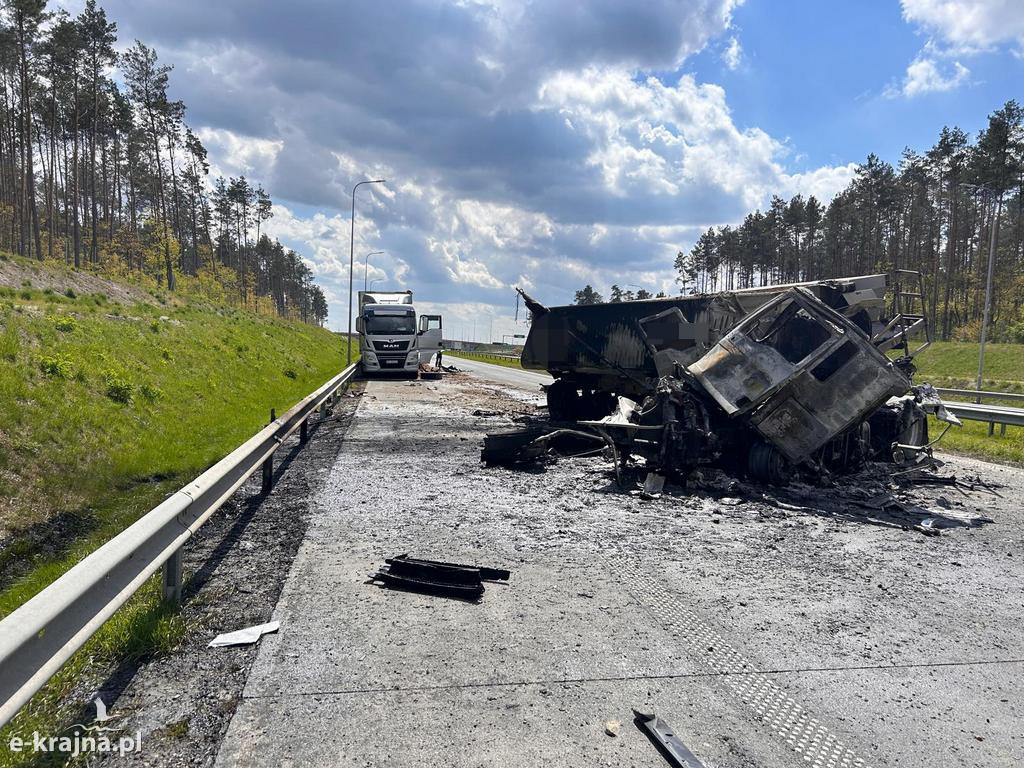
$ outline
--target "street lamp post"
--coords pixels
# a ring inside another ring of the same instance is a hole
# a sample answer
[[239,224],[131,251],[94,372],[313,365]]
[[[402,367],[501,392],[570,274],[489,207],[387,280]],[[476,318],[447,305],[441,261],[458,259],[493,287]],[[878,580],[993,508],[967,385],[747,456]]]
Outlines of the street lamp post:
[[[638,289],[638,291],[646,291],[646,289],[642,286],[636,284],[626,283],[624,284],[628,286],[629,287],[633,287]],[[647,293],[650,294],[650,292]]]
[[[991,317],[992,286],[994,274],[995,260],[995,253],[997,242],[997,230],[1001,209],[1003,195],[1000,191],[996,199],[996,204],[990,227],[990,235],[986,282],[985,299],[980,337],[978,370],[976,380],[976,391],[980,392],[982,388],[985,357],[985,348],[987,340],[987,332]],[[985,184],[962,183],[958,186],[975,190],[980,190],[989,199],[998,193]],[[981,394],[976,396],[976,402],[981,403]]]
[[[980,392],[982,387],[987,331],[991,316],[992,287],[995,262],[995,255],[998,221],[1001,213],[1002,193],[998,196],[991,226],[987,271],[985,300],[983,318],[980,337],[979,364],[976,382],[976,390]],[[979,394],[976,402],[981,402]]]
[[375,255],[384,254],[386,251],[375,251],[367,254],[365,258],[364,265],[364,291],[368,290],[367,286],[368,266],[368,260],[370,256]]
[[384,280],[386,278],[374,278],[374,280],[370,281],[370,289],[372,289],[374,283],[380,281]]
[[348,323],[348,346],[347,365],[351,365],[352,359],[352,303],[353,281],[354,255],[354,232],[356,192],[359,186],[364,184],[385,183],[384,179],[360,181],[353,186],[351,194],[350,242],[350,269],[349,292]]

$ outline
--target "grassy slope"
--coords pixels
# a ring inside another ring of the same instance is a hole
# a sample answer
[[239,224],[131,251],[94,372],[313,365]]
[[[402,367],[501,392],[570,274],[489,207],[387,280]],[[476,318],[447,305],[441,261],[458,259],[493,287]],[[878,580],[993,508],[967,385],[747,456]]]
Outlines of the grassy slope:
[[6,509],[0,522],[7,526],[36,522],[59,509],[94,503],[111,493],[156,480],[192,475],[204,469],[267,422],[271,407],[280,413],[343,367],[342,346],[338,337],[322,329],[229,309],[137,305],[130,308],[112,307],[94,300],[47,296],[41,301],[17,297],[0,308],[0,441],[0,496],[13,500],[13,509]]
[[[101,296],[72,297],[20,287],[0,289],[0,531],[0,617],[7,614],[168,494],[245,440],[267,422],[272,406],[280,414],[344,366],[342,340],[324,329],[236,310],[200,306],[114,305]],[[0,733],[4,745],[13,734],[38,727],[49,732],[72,713],[62,696],[77,682],[90,658],[107,662],[168,647],[182,630],[174,611],[159,604],[157,584],[153,581],[106,625],[14,722]],[[6,748],[0,751],[0,766],[15,758]]]
[[514,358],[500,357],[492,354],[477,352],[471,352],[463,350],[453,350],[445,352],[444,358],[450,357],[455,358],[461,357],[497,365],[514,368],[522,368],[519,357]]
[[[915,361],[918,367],[917,379],[931,382],[937,386],[955,388],[974,388],[978,363],[979,345],[972,343],[950,342],[936,342],[917,357]],[[983,388],[987,390],[1024,392],[1024,344],[987,344]]]
[[[929,382],[939,387],[956,388],[974,388],[978,362],[978,344],[938,341],[916,358],[918,372],[915,376],[916,382]],[[965,421],[962,428],[952,427],[939,445],[942,449],[1005,462],[1024,463],[1024,428],[1009,426],[1005,435],[996,434],[988,437],[986,423]],[[989,391],[1024,392],[1024,345],[1010,344],[987,344],[986,349],[986,361],[983,388]],[[939,434],[944,425],[933,421],[930,427],[932,437]],[[1020,402],[1005,402],[1007,406],[1022,407]],[[999,401],[985,401],[992,404]]]

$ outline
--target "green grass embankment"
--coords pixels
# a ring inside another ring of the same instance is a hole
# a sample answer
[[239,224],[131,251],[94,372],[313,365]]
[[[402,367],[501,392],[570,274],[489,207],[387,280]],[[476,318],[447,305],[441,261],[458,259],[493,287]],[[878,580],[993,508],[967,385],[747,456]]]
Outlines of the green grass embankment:
[[[974,389],[976,382],[979,351],[979,344],[955,342],[936,342],[914,359],[918,369],[914,380],[919,383],[927,382],[941,388]],[[965,420],[961,428],[953,427],[948,431],[939,446],[943,450],[1009,463],[1024,464],[1024,427],[1007,426],[1005,436],[996,428],[994,435],[989,436],[987,423]],[[985,366],[982,388],[986,391],[1024,393],[1024,345],[1012,344],[987,344]],[[1021,408],[1024,404],[1018,401],[986,400],[985,404],[1000,404]],[[945,425],[932,419],[930,426],[930,436],[938,436]],[[969,397],[944,396],[945,399],[971,401]]]
[[[497,354],[484,352],[471,352],[463,350],[451,350],[445,352],[445,358],[449,357],[456,358],[460,357],[512,368],[522,368],[519,356],[513,358],[501,356]],[[501,354],[516,354],[512,352]]]
[[[344,367],[344,339],[326,330],[301,323],[229,308],[161,303],[115,304],[102,294],[55,293],[24,286],[0,288],[0,617],[8,614],[172,492],[232,450],[268,422],[271,407],[280,414]],[[59,730],[82,705],[66,699],[90,664],[102,666],[171,648],[184,630],[177,612],[161,602],[155,577],[93,637],[12,723],[0,731],[0,765],[20,764],[31,756],[13,754],[5,747],[11,736]]]

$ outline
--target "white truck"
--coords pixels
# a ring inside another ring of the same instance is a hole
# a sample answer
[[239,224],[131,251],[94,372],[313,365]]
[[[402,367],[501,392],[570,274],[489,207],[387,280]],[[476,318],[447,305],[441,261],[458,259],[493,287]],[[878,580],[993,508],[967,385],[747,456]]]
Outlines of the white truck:
[[358,296],[358,311],[356,326],[360,341],[362,373],[403,374],[416,377],[421,363],[429,364],[434,355],[440,353],[442,348],[442,317],[438,315],[417,315],[413,305],[412,290],[380,292],[359,291]]

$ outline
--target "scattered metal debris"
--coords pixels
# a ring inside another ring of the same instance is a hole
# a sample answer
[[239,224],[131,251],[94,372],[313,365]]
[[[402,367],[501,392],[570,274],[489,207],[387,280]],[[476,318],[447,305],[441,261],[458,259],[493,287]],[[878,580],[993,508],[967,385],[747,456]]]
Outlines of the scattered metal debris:
[[676,735],[672,727],[653,713],[644,713],[634,709],[634,722],[639,729],[643,731],[670,763],[678,768],[706,768]]
[[922,472],[915,472],[917,473],[904,475],[904,478],[910,482],[924,484],[949,485],[959,485],[960,483],[955,475],[950,475],[946,476],[942,475],[929,474]]
[[664,487],[666,479],[664,475],[653,472],[649,472],[646,477],[642,493],[642,498],[652,499],[656,499],[660,497]]
[[891,494],[885,493],[871,498],[860,500],[856,500],[852,502],[864,508],[884,511],[888,508],[893,507],[900,507],[899,503]]
[[509,581],[510,575],[509,570],[412,558],[405,554],[385,560],[386,565],[370,577],[370,581],[379,581],[389,587],[472,600],[478,600],[484,593],[484,580],[495,581]]
[[480,460],[487,466],[499,465],[504,466],[534,461],[542,458],[546,452],[546,446],[538,441],[551,431],[541,427],[533,427],[525,429],[490,433],[485,436]]
[[605,444],[605,439],[601,436],[575,429],[553,429],[542,427],[532,427],[525,429],[490,433],[485,436],[483,448],[481,452],[481,461],[488,466],[505,466],[539,461],[554,452],[560,455],[576,455],[593,452],[595,441]]
[[249,627],[231,632],[218,635],[209,643],[207,647],[223,647],[254,644],[265,634],[278,632],[280,625],[279,620]]

